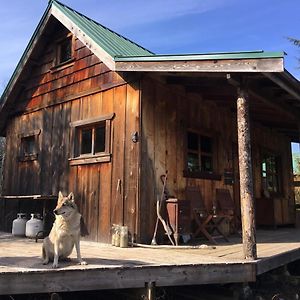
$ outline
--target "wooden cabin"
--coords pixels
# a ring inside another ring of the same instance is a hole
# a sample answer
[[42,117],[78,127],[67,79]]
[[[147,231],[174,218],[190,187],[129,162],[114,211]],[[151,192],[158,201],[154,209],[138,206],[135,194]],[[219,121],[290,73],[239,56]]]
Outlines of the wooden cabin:
[[299,142],[300,96],[299,82],[284,69],[284,53],[258,51],[185,55],[157,55],[140,46],[57,1],[50,1],[48,6],[1,98],[0,123],[0,134],[6,137],[6,154],[1,209],[0,230],[10,231],[12,221],[20,209],[29,212],[36,208],[34,201],[26,200],[26,205],[18,196],[40,195],[46,197],[73,191],[89,232],[88,240],[109,243],[112,224],[127,225],[131,234],[136,241],[147,243],[151,242],[156,220],[156,202],[162,191],[161,175],[168,173],[167,187],[169,194],[178,199],[186,200],[186,186],[198,186],[207,208],[212,208],[217,187],[229,190],[236,206],[236,213],[240,213],[240,178],[239,163],[242,155],[238,150],[237,102],[242,88],[249,106],[250,152],[250,171],[253,187],[253,199],[256,210],[256,224],[275,226],[295,224],[295,210],[292,167],[291,142]]

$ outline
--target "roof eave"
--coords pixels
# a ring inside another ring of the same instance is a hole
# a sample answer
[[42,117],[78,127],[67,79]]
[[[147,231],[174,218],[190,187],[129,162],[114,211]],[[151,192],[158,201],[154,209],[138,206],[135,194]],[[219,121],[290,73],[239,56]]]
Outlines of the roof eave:
[[262,73],[268,78],[287,92],[292,96],[299,101],[300,101],[300,84],[298,80],[290,73],[285,69],[284,68],[284,72],[274,74],[270,73]]
[[284,64],[283,57],[274,57],[252,58],[226,59],[198,59],[194,58],[189,60],[184,57],[181,59],[174,59],[171,58],[158,61],[154,58],[145,60],[133,57],[131,59],[122,60],[121,58],[117,58],[115,64],[115,71],[140,72],[269,72],[284,72]]

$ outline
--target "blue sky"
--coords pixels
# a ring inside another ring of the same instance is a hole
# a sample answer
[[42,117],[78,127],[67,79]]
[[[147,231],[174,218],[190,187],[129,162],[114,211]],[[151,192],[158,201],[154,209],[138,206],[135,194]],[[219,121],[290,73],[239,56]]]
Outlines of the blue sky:
[[[300,56],[300,49],[288,42],[286,36],[300,37],[300,20],[299,16],[300,6],[299,0],[195,0],[153,0],[149,1],[135,0],[113,0],[109,1],[95,0],[63,0],[64,3],[133,40],[156,53],[193,53],[225,51],[257,50],[262,49],[268,51],[284,51],[288,54],[285,59],[286,67],[294,76],[300,79],[300,70],[296,68],[297,64],[296,56]],[[47,5],[47,0],[11,0],[0,6],[0,47],[1,51],[0,68],[0,94],[9,79]]]
[[[300,80],[300,71],[297,67],[297,56],[300,57],[300,49],[292,45],[285,37],[290,36],[300,38],[300,0],[169,0],[153,0],[149,1],[137,0],[112,0],[108,1],[98,0],[61,0],[66,4],[156,53],[194,53],[228,51],[257,50],[274,51],[285,51],[287,54],[285,58],[285,68]],[[0,62],[0,93],[2,92],[24,50],[48,3],[48,0],[9,0],[0,6],[0,47],[1,51]]]

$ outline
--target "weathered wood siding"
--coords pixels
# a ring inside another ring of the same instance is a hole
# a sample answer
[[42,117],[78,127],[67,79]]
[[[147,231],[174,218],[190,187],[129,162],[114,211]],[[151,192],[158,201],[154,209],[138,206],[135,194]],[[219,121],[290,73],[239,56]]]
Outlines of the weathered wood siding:
[[[183,89],[168,86],[149,77],[144,77],[142,84],[142,148],[141,153],[142,157],[141,170],[141,236],[144,242],[150,242],[153,233],[156,217],[155,203],[161,192],[162,186],[159,176],[168,172],[167,187],[171,195],[185,200],[185,190],[187,185],[196,185],[200,187],[206,206],[211,209],[216,188],[229,188],[239,213],[239,179],[238,166],[237,143],[236,114],[228,108],[196,96],[188,96]],[[293,223],[293,200],[291,192],[291,180],[288,176],[291,165],[290,158],[289,141],[279,134],[275,132],[270,133],[267,129],[255,126],[251,133],[255,138],[253,142],[253,156],[255,191],[255,197],[261,197],[261,171],[259,151],[263,146],[271,149],[282,157],[282,164],[287,171],[282,173],[284,177],[282,198],[278,201],[282,207],[276,209],[276,214],[283,213],[281,223]],[[221,176],[221,180],[197,179],[184,177],[186,145],[186,131],[190,128],[211,134],[215,137],[214,146],[216,150],[214,157],[216,164],[215,172]],[[234,185],[224,185],[224,170],[231,170],[234,174]]]
[[[138,186],[137,181],[138,169],[139,145],[131,143],[131,134],[139,129],[139,82],[132,79],[129,83],[116,73],[111,71],[76,38],[74,62],[61,68],[52,69],[55,51],[51,44],[46,47],[44,53],[40,58],[38,65],[33,68],[31,79],[25,83],[26,88],[16,104],[20,114],[11,120],[7,127],[7,156],[5,168],[4,195],[28,195],[33,194],[56,195],[60,189],[65,193],[73,191],[85,220],[90,234],[86,239],[104,242],[109,242],[111,224],[126,224],[134,235],[136,228],[136,219]],[[74,166],[70,166],[69,160],[73,148],[71,133],[70,122],[92,118],[112,113],[116,114],[112,123],[111,134],[112,158],[110,162]],[[34,130],[41,130],[38,139],[38,160],[24,162],[17,161],[20,151],[20,134],[27,133]],[[10,221],[15,216],[8,216],[6,220],[7,226],[11,226]],[[17,205],[12,202],[5,205],[14,205],[10,210],[15,212]],[[118,180],[121,188],[117,191]]]

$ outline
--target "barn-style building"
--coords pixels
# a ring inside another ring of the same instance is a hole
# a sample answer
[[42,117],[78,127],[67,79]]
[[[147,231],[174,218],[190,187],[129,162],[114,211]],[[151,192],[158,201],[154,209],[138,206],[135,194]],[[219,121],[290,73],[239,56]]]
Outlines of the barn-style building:
[[[300,104],[300,86],[298,81],[284,69],[284,52],[249,51],[245,52],[167,55],[157,55],[55,0],[50,2],[1,98],[0,119],[0,134],[6,137],[6,154],[1,209],[1,230],[9,231],[18,210],[30,212],[37,207],[37,199],[51,198],[60,190],[64,193],[73,192],[90,233],[85,239],[109,243],[112,224],[127,225],[132,236],[137,242],[150,243],[155,226],[156,218],[156,202],[162,191],[161,175],[168,174],[167,187],[169,195],[177,199],[179,230],[192,220],[192,206],[187,204],[186,191],[188,187],[198,187],[207,209],[211,210],[215,202],[217,189],[228,190],[235,204],[234,214],[249,228],[254,224],[251,215],[256,208],[255,220],[257,225],[277,226],[295,224],[295,216],[291,147],[290,142],[299,142]],[[189,207],[187,214],[180,206]],[[244,216],[245,212],[250,214],[250,221]]]

